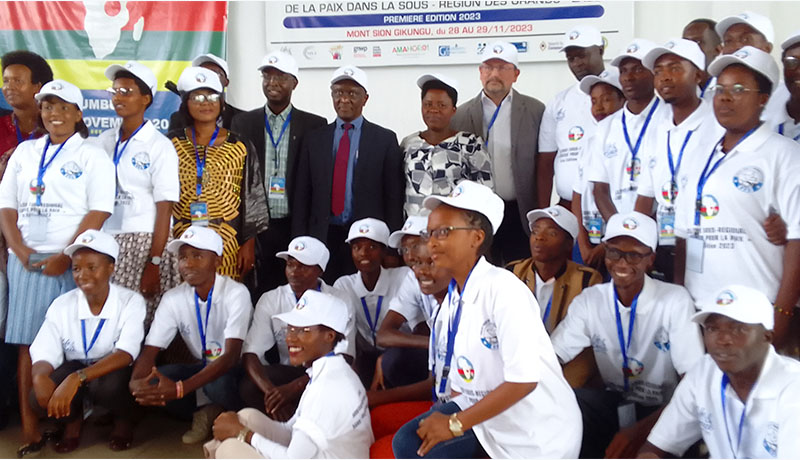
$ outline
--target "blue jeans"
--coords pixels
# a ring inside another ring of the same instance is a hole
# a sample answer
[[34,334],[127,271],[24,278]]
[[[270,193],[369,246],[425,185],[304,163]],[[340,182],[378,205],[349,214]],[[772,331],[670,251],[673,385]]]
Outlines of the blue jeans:
[[443,404],[436,404],[427,412],[411,420],[399,429],[392,440],[392,447],[395,458],[401,459],[438,458],[450,458],[454,459],[465,458],[478,458],[486,456],[472,429],[465,431],[463,436],[441,442],[433,447],[425,457],[418,456],[417,452],[422,442],[416,432],[419,426],[420,421],[435,412],[439,412],[446,415],[456,413],[462,410],[453,401]]
[[[227,411],[238,411],[244,407],[238,389],[239,380],[241,375],[241,367],[235,366],[225,374],[210,382],[202,387],[204,392],[213,403],[221,405]],[[159,372],[173,381],[186,380],[201,371],[204,366],[201,362],[196,364],[169,364],[158,367]],[[190,419],[197,408],[196,395],[192,392],[181,399],[171,401],[166,404],[166,409],[171,415],[185,419]]]

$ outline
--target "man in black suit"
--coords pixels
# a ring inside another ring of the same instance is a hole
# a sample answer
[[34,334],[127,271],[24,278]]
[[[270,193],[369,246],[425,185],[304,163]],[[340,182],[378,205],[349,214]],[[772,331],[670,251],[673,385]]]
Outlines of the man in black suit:
[[258,235],[256,242],[256,283],[254,295],[256,299],[264,292],[286,283],[283,261],[273,256],[278,252],[286,249],[291,239],[291,218],[293,205],[295,178],[302,142],[307,132],[326,125],[327,121],[321,117],[298,109],[291,104],[291,96],[298,83],[298,67],[293,57],[281,52],[272,52],[265,57],[259,69],[262,73],[262,88],[267,100],[265,107],[242,113],[234,118],[231,130],[252,142],[261,161],[261,174],[267,188],[270,217],[270,227]]
[[402,167],[403,155],[394,132],[365,120],[361,113],[369,97],[367,75],[355,66],[342,66],[334,72],[331,82],[331,94],[337,117],[335,122],[310,133],[303,147],[298,170],[292,219],[292,231],[294,235],[311,235],[327,243],[332,255],[324,278],[332,282],[342,275],[355,273],[349,247],[345,243],[350,225],[355,220],[370,217],[382,220],[392,229],[398,229],[403,221],[404,180]]

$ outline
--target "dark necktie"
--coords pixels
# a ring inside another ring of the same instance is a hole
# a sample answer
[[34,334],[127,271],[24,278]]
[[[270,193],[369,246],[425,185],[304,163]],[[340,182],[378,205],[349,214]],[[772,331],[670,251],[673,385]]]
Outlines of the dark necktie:
[[348,132],[354,126],[350,123],[345,123],[342,125],[344,132],[339,142],[336,154],[333,175],[333,182],[331,204],[331,209],[334,216],[339,216],[344,211],[348,165],[350,153],[350,140]]

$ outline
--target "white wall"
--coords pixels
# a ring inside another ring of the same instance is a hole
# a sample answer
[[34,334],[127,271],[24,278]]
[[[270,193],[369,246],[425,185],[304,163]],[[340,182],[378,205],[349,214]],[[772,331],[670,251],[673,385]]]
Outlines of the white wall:
[[[365,108],[365,116],[372,121],[394,130],[400,139],[415,130],[424,129],[420,114],[419,95],[415,80],[422,72],[439,71],[458,79],[460,83],[459,98],[464,101],[478,93],[480,89],[477,65],[449,65],[445,66],[411,66],[376,68],[366,68],[370,81],[370,98]],[[726,16],[739,13],[747,9],[766,15],[772,19],[775,29],[774,57],[779,58],[780,43],[800,25],[797,20],[800,16],[800,1],[749,2],[671,1],[648,1],[634,3],[634,35],[661,43],[672,37],[679,37],[684,25],[694,18],[704,17],[718,20]],[[245,1],[229,3],[228,60],[231,69],[230,102],[239,108],[252,109],[266,103],[261,88],[260,74],[256,69],[267,51],[264,31],[265,3]],[[521,75],[515,86],[518,91],[535,97],[546,103],[559,91],[575,80],[564,62],[521,64]],[[293,103],[300,108],[317,113],[331,120],[335,117],[329,94],[329,79],[333,69],[305,69],[300,72],[299,84],[293,96]],[[618,50],[607,50],[607,57],[611,59]]]

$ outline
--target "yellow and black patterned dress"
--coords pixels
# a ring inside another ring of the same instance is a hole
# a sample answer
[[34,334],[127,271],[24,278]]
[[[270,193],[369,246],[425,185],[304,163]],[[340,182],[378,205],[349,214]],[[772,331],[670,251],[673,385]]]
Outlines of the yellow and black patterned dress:
[[237,267],[237,258],[240,245],[267,229],[269,219],[265,187],[259,173],[259,159],[247,145],[234,134],[228,131],[226,141],[220,145],[210,147],[198,146],[198,155],[206,155],[201,196],[196,196],[197,175],[195,149],[190,135],[185,131],[172,139],[179,158],[179,173],[181,189],[179,201],[173,206],[173,237],[177,239],[191,225],[190,208],[192,202],[199,201],[207,203],[209,226],[223,238],[223,260],[217,272],[240,281],[242,276]]

